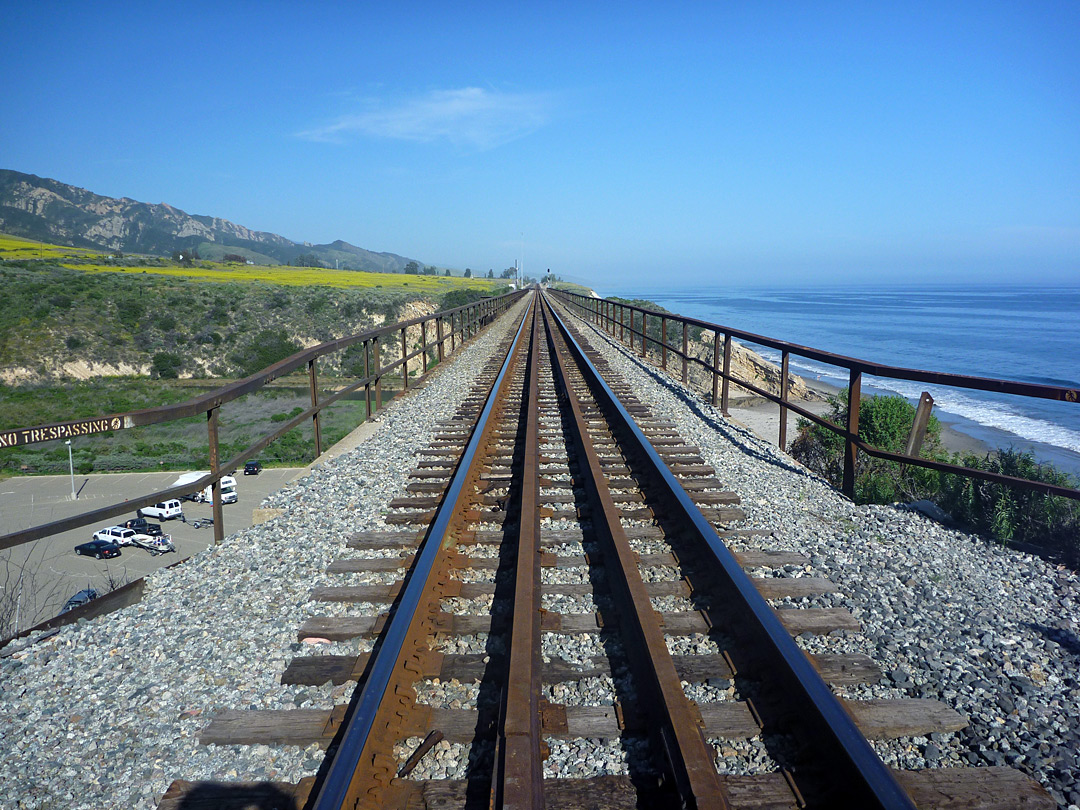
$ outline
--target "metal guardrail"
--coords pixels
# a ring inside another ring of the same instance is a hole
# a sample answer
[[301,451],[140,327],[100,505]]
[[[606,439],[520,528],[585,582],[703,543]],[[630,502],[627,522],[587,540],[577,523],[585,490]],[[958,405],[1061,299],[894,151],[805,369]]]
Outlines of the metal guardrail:
[[[81,420],[9,430],[0,432],[0,447],[10,447],[156,424],[206,414],[211,472],[196,481],[56,521],[0,536],[0,551],[50,535],[95,523],[166,500],[178,498],[212,486],[215,542],[220,543],[224,537],[219,481],[229,471],[240,467],[273,442],[310,419],[313,425],[316,457],[322,454],[320,415],[324,409],[363,387],[366,414],[369,418],[382,404],[383,381],[399,375],[403,390],[409,388],[409,363],[422,356],[421,377],[427,373],[430,361],[440,362],[521,297],[525,291],[517,291],[327,342],[299,352],[244,379],[182,403]],[[224,463],[219,456],[218,428],[220,408],[286,374],[306,366],[312,406],[289,420]],[[317,359],[358,344],[363,348],[365,376],[325,397],[319,398]],[[396,341],[400,333],[401,358],[382,366],[379,348],[389,339]],[[407,331],[417,328],[421,332],[420,346],[409,352]]]
[[[1080,490],[888,451],[867,444],[859,435],[859,411],[862,379],[865,375],[1074,403],[1080,402],[1080,391],[1070,388],[937,372],[885,365],[820,350],[693,318],[652,310],[615,300],[590,297],[566,291],[548,290],[550,294],[565,302],[575,314],[628,345],[633,352],[639,343],[642,356],[647,356],[650,346],[661,354],[661,366],[667,369],[669,352],[681,359],[681,380],[687,383],[689,364],[698,364],[712,375],[712,404],[728,414],[730,384],[734,383],[780,406],[779,446],[785,449],[788,410],[843,437],[845,444],[842,490],[849,498],[854,496],[856,462],[860,451],[877,458],[963,476],[1030,489],[1044,494],[1080,500]],[[789,358],[791,354],[848,369],[849,375],[849,392],[847,425],[838,425],[796,404],[788,398]],[[781,388],[778,396],[731,374],[732,337],[781,351]],[[713,333],[713,359],[711,364],[689,353],[689,330],[691,326]],[[681,347],[668,345],[669,321],[681,326]],[[648,334],[648,320],[659,319],[661,341]]]

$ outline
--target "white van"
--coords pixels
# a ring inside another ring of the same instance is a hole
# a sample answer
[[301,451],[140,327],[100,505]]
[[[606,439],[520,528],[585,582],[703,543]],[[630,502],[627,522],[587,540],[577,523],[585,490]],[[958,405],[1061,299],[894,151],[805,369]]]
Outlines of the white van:
[[[220,480],[221,499],[223,504],[237,503],[238,499],[236,488],[236,479],[232,476],[223,476]],[[190,484],[209,474],[209,472],[202,471],[182,474],[171,486],[175,487]],[[212,487],[208,486],[203,489],[195,492],[188,496],[192,501],[208,503],[212,502]]]
[[161,520],[165,520],[174,519],[182,517],[182,507],[179,500],[174,499],[141,508],[137,512],[137,517],[152,517]]

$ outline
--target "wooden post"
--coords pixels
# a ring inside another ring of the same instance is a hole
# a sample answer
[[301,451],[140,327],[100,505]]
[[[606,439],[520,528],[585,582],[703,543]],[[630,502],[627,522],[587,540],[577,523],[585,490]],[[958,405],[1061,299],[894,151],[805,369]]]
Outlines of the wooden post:
[[406,327],[402,327],[401,333],[402,367],[403,392],[408,389],[408,353]]
[[668,350],[668,346],[666,342],[667,336],[667,320],[666,316],[661,316],[661,343],[662,361],[661,366],[665,371],[667,368]]
[[422,359],[422,364],[421,377],[426,376],[429,366],[429,347],[427,339],[427,326],[428,320],[423,320],[420,325],[421,335]]
[[728,415],[730,379],[730,367],[732,350],[730,333],[725,333],[724,348],[723,373],[721,405],[721,410],[724,415]]
[[643,310],[642,315],[642,338],[641,355],[643,359],[647,357],[647,315]]
[[365,419],[370,418],[373,411],[372,404],[372,388],[370,380],[371,374],[371,341],[366,339],[363,343],[364,349],[364,377],[369,380],[365,384],[365,398],[366,410]]
[[934,403],[932,396],[927,392],[922,392],[912,427],[906,443],[904,454],[911,457],[918,457],[921,449],[928,423]]
[[451,313],[450,331],[451,347],[451,354],[456,350],[456,324],[455,322],[457,315],[456,313]]
[[712,394],[711,403],[715,408],[718,403],[718,390],[719,376],[720,354],[720,334],[718,330],[714,330],[714,346],[712,368]]
[[845,440],[845,450],[842,491],[847,497],[854,499],[855,493],[855,476],[858,447],[853,443],[852,438],[858,438],[859,424],[859,414],[861,399],[861,373],[858,369],[852,368],[849,374],[849,395],[847,429],[847,436]]
[[786,349],[782,354],[781,381],[780,397],[781,401],[780,408],[780,420],[778,445],[781,450],[786,450],[788,411],[786,404],[788,395],[789,353]]
[[[316,358],[312,358],[308,363],[309,377],[309,387],[311,403],[313,408],[318,406],[318,396],[317,377]],[[320,411],[317,411],[312,415],[315,446],[315,457],[317,458],[322,454],[321,439]]]
[[437,352],[438,362],[440,363],[444,360],[443,331],[443,321],[442,317],[436,318],[436,332]]
[[682,350],[682,369],[681,380],[684,385],[688,383],[688,325],[686,321],[683,321]]
[[628,330],[629,344],[629,348],[632,354],[634,347],[634,310],[629,308],[629,326]]
[[375,412],[381,408],[382,392],[382,373],[380,354],[379,338],[377,337],[372,340],[372,358],[375,377],[374,398],[374,402]]
[[[219,420],[217,407],[209,409],[207,413],[209,456],[211,473],[217,475],[220,469],[218,434]],[[220,544],[224,538],[224,534],[220,480],[215,480],[211,486],[215,545]]]

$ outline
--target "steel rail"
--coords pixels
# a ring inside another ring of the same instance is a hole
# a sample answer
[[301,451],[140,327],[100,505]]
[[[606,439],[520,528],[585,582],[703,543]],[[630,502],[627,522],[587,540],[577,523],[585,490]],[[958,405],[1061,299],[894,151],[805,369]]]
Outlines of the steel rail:
[[783,663],[792,689],[799,695],[809,717],[822,732],[822,742],[842,756],[843,774],[836,776],[834,783],[850,803],[843,806],[900,810],[915,810],[914,803],[873,749],[847,712],[743,570],[734,556],[673,474],[592,363],[559,315],[552,310],[555,322],[594,390],[594,394],[619,420],[634,440],[648,468],[673,502],[677,503],[694,538],[710,550],[723,578],[745,606],[745,613],[769,646],[773,659]]
[[355,706],[341,734],[339,747],[311,808],[315,810],[338,810],[347,806],[358,807],[362,797],[354,794],[356,774],[361,765],[373,765],[376,757],[369,749],[377,717],[395,677],[405,667],[406,643],[417,617],[417,611],[428,589],[437,558],[444,547],[453,544],[451,532],[464,491],[492,423],[490,417],[508,376],[514,355],[518,351],[527,320],[527,311],[521,322],[441,502],[418,550],[405,587],[383,634],[378,654],[369,665],[366,678]]
[[[728,809],[730,805],[714,764],[712,748],[705,739],[699,716],[686,696],[631,548],[609,489],[605,483],[604,473],[588,432],[581,403],[572,387],[566,362],[555,345],[553,331],[549,328],[548,339],[563,397],[572,414],[572,438],[578,453],[578,463],[583,473],[583,485],[590,503],[596,506],[592,524],[608,559],[606,567],[612,594],[619,603],[622,635],[628,651],[635,661],[644,712],[664,754],[676,790],[684,807]],[[552,314],[545,301],[545,321]]]
[[500,713],[501,717],[492,785],[492,808],[544,808],[542,737],[540,698],[542,692],[541,631],[541,520],[539,490],[539,353],[541,349],[540,306],[534,305],[524,398],[526,414],[519,504],[520,508],[515,567],[515,581],[508,668]]

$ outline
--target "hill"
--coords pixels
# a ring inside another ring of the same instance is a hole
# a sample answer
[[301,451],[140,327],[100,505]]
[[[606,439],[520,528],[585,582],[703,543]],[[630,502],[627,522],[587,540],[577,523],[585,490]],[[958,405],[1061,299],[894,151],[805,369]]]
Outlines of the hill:
[[411,259],[391,253],[369,251],[340,240],[322,245],[298,243],[276,234],[252,230],[218,217],[191,215],[166,203],[150,204],[126,198],[110,198],[54,180],[0,168],[0,232],[44,242],[101,250],[167,256],[180,252],[197,250],[202,259],[221,260],[233,255],[258,264],[282,264],[317,261],[324,267],[387,273],[402,273]]

